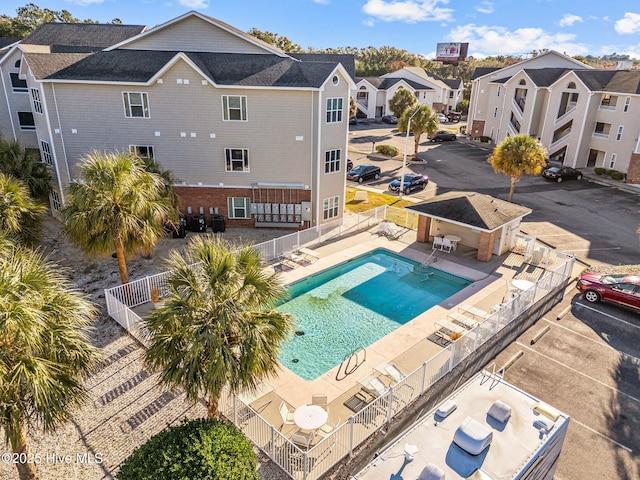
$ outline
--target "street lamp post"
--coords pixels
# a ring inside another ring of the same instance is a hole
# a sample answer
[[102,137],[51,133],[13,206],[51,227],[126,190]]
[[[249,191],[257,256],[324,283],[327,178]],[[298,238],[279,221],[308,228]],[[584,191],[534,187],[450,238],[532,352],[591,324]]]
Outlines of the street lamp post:
[[410,130],[410,126],[412,118],[420,111],[420,107],[418,106],[412,115],[408,119],[404,151],[403,162],[401,171],[400,184],[399,195],[399,199],[402,199],[404,188],[404,183],[405,169],[407,161],[407,156],[408,142]]

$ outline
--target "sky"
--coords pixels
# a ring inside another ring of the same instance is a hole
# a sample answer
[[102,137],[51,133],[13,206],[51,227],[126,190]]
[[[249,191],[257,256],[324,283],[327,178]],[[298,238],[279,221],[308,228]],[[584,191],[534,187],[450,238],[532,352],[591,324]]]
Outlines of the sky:
[[195,10],[221,20],[244,31],[254,28],[284,36],[305,48],[389,46],[434,58],[437,42],[469,42],[469,54],[477,58],[499,55],[522,55],[534,50],[551,49],[570,55],[591,55],[626,54],[640,60],[640,0],[352,0],[21,0],[1,0],[0,14],[16,17],[16,9],[29,3],[53,10],[66,10],[79,19],[90,19],[104,23],[118,17],[123,23],[153,26],[166,22],[191,10]]

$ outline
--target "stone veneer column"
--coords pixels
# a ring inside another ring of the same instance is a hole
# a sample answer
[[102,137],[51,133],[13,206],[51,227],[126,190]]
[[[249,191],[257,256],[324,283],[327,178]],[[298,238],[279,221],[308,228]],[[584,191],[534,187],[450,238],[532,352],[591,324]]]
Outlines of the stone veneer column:
[[429,234],[432,218],[420,215],[418,217],[417,237],[417,241],[420,242],[425,243],[429,241]]
[[487,262],[491,260],[495,240],[496,232],[489,233],[485,232],[480,232],[480,238],[478,248],[477,258],[479,261],[483,261]]

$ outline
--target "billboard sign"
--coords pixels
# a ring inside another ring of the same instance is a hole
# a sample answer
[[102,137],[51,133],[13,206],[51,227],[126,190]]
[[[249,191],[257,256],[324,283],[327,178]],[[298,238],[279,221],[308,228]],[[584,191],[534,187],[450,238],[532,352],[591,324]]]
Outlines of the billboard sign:
[[456,63],[465,60],[468,50],[468,43],[449,42],[451,43],[438,43],[436,50],[436,60],[448,63]]

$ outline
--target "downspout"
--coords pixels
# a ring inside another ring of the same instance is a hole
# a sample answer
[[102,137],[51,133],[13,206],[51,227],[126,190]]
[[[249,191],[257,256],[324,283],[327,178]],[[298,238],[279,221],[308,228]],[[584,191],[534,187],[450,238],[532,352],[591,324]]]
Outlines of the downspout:
[[13,118],[9,99],[8,92],[5,81],[4,74],[2,70],[2,67],[0,65],[0,76],[2,77],[2,81],[3,87],[5,94],[5,98],[7,105],[8,113],[11,126],[14,139],[14,141],[17,141],[17,137]]
[[320,197],[320,183],[321,167],[320,162],[321,154],[322,120],[323,116],[322,103],[322,89],[318,89],[318,112],[317,141],[316,164],[317,169],[316,176],[316,214],[315,225],[319,225],[321,216],[320,215],[321,202]]
[[[50,118],[48,112],[48,107],[44,90],[44,85],[40,82],[40,86],[42,90],[41,100],[43,104],[45,117],[46,121],[48,134],[50,141],[50,147],[57,178],[60,195],[61,203],[64,207],[65,203],[64,190],[61,181],[60,174],[53,135],[52,132]],[[51,86],[53,87],[53,83]]]
[[589,98],[587,104],[587,108],[585,108],[585,112],[582,123],[582,126],[578,140],[576,151],[574,154],[574,158],[571,167],[576,168],[578,151],[581,146],[585,128],[586,128],[586,119],[591,107],[591,100],[594,94],[592,90],[589,94]]
[[[540,137],[540,141],[544,146],[543,137],[546,127],[547,121],[549,117],[550,106],[551,104],[552,88],[550,87],[546,90],[549,92],[547,101],[544,106],[544,112],[543,120],[539,137]],[[548,142],[549,146],[551,145],[551,141]],[[547,148],[547,153],[550,153]],[[554,115],[553,111],[551,115]]]
[[52,82],[52,91],[58,124],[60,131],[60,137],[63,153],[64,160],[67,172],[68,182],[71,183],[71,178],[70,173],[64,140],[63,131],[61,124],[59,113],[59,109],[58,107],[54,84]]

